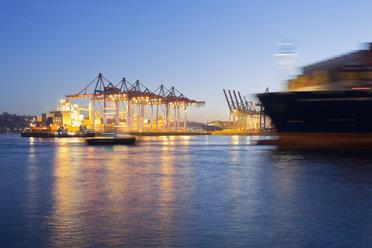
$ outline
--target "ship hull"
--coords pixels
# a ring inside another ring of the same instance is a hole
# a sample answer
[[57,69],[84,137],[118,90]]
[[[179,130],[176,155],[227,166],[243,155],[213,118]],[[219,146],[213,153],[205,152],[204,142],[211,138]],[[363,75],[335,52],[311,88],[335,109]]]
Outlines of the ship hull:
[[280,135],[295,133],[297,134],[302,133],[345,133],[349,134],[356,133],[372,133],[372,93],[368,91],[355,91],[339,91],[327,92],[323,91],[301,92],[284,92],[259,94],[258,97],[264,107],[266,114],[271,118],[272,122]]

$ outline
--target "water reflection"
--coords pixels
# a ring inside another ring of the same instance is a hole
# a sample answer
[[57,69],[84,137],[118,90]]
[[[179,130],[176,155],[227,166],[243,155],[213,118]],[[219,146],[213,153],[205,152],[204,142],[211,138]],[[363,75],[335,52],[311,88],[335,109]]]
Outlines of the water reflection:
[[[2,215],[2,233],[7,237],[17,237],[20,243],[27,243],[31,240],[30,246],[58,247],[63,246],[118,246],[133,247],[154,246],[211,247],[250,246],[255,247],[340,246],[344,245],[352,247],[369,243],[372,217],[372,203],[370,199],[372,186],[372,156],[364,153],[336,153],[319,151],[283,150],[270,147],[250,145],[252,137],[143,137],[137,146],[88,147],[80,139],[22,140],[28,144],[17,144],[11,149],[0,142],[2,156],[9,150],[4,160],[0,183],[4,199],[1,206],[5,209],[13,202],[19,203]],[[16,180],[6,180],[13,177],[17,174]]]
[[40,178],[39,177],[39,168],[37,165],[37,160],[35,152],[36,152],[34,145],[34,137],[29,140],[30,145],[28,151],[27,182],[26,204],[25,207],[27,212],[30,216],[34,216],[37,212],[40,201],[39,201],[37,192],[40,190],[39,185]]
[[82,198],[80,183],[79,185],[80,180],[78,171],[79,161],[74,159],[75,153],[74,155],[75,150],[68,146],[59,145],[56,149],[54,163],[54,183],[52,197],[53,195],[53,212],[51,216],[50,224],[52,228],[51,231],[50,246],[59,247],[64,245],[69,246],[74,246],[78,240],[77,238],[83,229],[83,225],[80,218],[76,218],[81,212],[81,196]]
[[[83,143],[79,146],[66,146],[62,144],[57,145],[55,154],[54,163],[53,210],[49,224],[51,228],[50,246],[72,246],[77,244],[85,246],[91,245],[88,241],[94,241],[106,245],[119,245],[124,243],[130,246],[135,246],[137,240],[148,240],[150,244],[159,244],[163,246],[171,246],[173,236],[172,232],[176,219],[176,209],[180,210],[177,201],[183,201],[187,196],[187,177],[189,172],[187,147],[190,138],[181,138],[171,137],[164,139],[155,139],[159,145],[155,152],[153,145],[145,143],[155,141],[153,139],[143,139],[140,146],[85,147]],[[176,164],[176,156],[186,162],[181,164]],[[101,232],[109,227],[110,232]]]
[[[319,236],[319,240],[314,244],[321,245],[332,244],[336,246],[355,246],[361,239],[365,243],[367,239],[366,233],[371,231],[370,225],[364,220],[372,218],[372,203],[367,196],[371,194],[372,178],[371,154],[365,151],[335,150],[274,149],[269,152],[265,158],[270,169],[275,195],[271,196],[271,211],[277,222],[273,224],[277,229],[286,242],[294,242],[305,245],[309,232]],[[327,234],[338,238],[329,243]],[[344,238],[340,238],[340,233],[344,234]],[[311,223],[305,226],[304,223]],[[349,239],[346,237],[354,237]]]

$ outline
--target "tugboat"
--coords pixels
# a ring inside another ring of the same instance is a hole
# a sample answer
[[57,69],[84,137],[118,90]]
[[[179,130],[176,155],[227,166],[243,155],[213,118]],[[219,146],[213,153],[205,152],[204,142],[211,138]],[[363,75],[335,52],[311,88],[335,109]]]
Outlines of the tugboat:
[[125,134],[107,133],[103,133],[93,138],[87,138],[85,139],[88,145],[134,145],[136,141],[136,137],[131,135]]
[[289,90],[282,92],[257,94],[264,107],[264,111],[271,119],[278,132],[279,139],[274,141],[262,141],[263,144],[273,144],[293,146],[304,145],[323,147],[328,146],[362,148],[372,148],[372,42],[367,50],[361,50],[308,66],[303,68],[303,74],[294,79],[287,82]]

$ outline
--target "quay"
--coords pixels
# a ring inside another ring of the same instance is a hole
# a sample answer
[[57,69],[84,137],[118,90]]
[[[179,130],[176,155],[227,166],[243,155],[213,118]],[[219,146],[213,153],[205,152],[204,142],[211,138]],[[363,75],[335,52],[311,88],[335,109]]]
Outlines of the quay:
[[[199,136],[204,135],[227,136],[275,136],[278,134],[274,131],[265,131],[261,130],[255,131],[239,131],[233,130],[211,131],[139,131],[124,131],[119,133],[127,134],[135,136]],[[21,137],[49,138],[53,138],[57,137],[61,138],[80,137],[82,138],[87,137],[93,137],[101,133],[99,132],[84,134],[79,134],[81,133],[66,135],[58,135],[54,132],[48,132],[24,131],[21,133]]]
[[136,131],[132,132],[126,132],[129,134],[135,136],[185,136],[208,135],[212,135],[212,132],[210,131],[172,131],[154,132],[139,131]]
[[[163,131],[159,132],[155,131],[127,131],[125,132],[118,132],[120,133],[127,134],[135,136],[189,136],[212,135],[212,131]],[[58,135],[54,133],[56,132],[44,132],[38,131],[40,132],[32,131],[24,131],[21,133],[21,137],[47,138],[66,138],[79,137],[83,138],[88,137],[93,137],[100,133],[101,132],[97,132],[93,133],[93,132],[87,134],[83,134],[77,133],[79,134],[63,135]]]
[[81,133],[67,134],[56,134],[56,132],[44,131],[22,131],[21,133],[21,137],[26,137],[45,138],[56,138],[54,137],[61,138],[80,137],[84,138],[85,137],[92,137],[96,136],[96,132]]
[[216,135],[235,136],[275,136],[278,134],[274,131],[270,130],[254,130],[244,131],[240,131],[229,129],[224,129],[226,130],[216,131],[212,132],[212,135]]
[[22,131],[21,133],[21,137],[27,137],[44,138],[54,138],[55,136],[54,137],[54,132],[43,132],[39,131],[41,132],[29,131]]

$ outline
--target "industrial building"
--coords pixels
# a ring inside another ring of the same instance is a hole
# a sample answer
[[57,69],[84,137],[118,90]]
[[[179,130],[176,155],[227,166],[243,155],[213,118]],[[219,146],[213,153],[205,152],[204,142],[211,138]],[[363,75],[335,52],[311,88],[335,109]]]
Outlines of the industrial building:
[[36,129],[46,129],[54,131],[61,127],[65,128],[69,131],[78,131],[80,127],[89,123],[89,119],[84,119],[84,115],[80,114],[80,110],[84,110],[76,104],[71,104],[70,100],[61,100],[61,105],[56,106],[56,111],[51,111],[48,113],[44,113],[40,115],[42,116],[37,116],[37,121],[34,127]]

